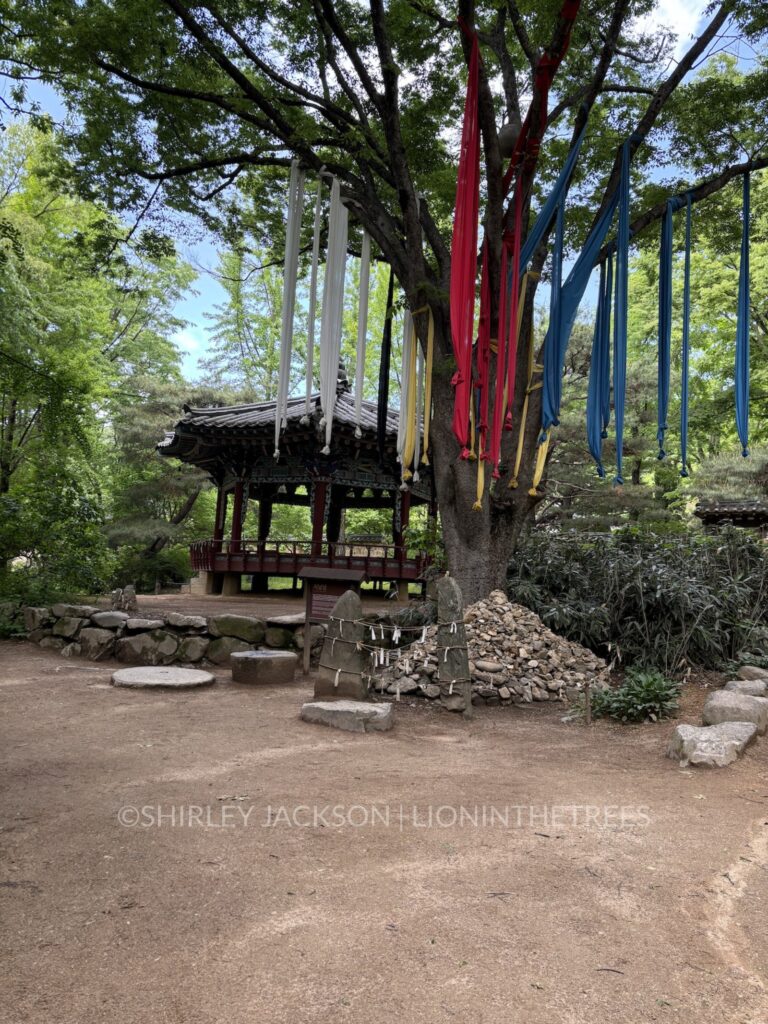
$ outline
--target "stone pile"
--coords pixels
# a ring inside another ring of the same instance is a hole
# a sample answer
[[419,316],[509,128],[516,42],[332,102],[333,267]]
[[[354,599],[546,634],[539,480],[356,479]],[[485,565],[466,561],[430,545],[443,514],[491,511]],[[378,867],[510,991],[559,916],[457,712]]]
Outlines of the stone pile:
[[[502,591],[494,591],[489,597],[468,607],[463,615],[468,645],[473,704],[505,704],[538,701],[566,701],[575,699],[587,681],[597,690],[608,685],[608,665],[590,651],[578,644],[560,637],[547,628],[536,614],[521,606],[511,603]],[[373,677],[372,687],[375,691],[434,699],[440,696],[438,681],[439,658],[446,654],[437,647],[437,626],[429,626],[423,644],[420,639],[407,650],[401,651],[397,660],[381,674]]]
[[[92,660],[115,658],[123,663],[145,665],[192,665],[202,663],[224,666],[229,664],[230,654],[261,649],[303,650],[305,637],[304,616],[281,616],[265,620],[252,616],[223,614],[206,617],[173,612],[151,618],[140,617],[121,610],[103,610],[93,606],[62,604],[45,607],[27,607],[23,609],[24,626],[28,639],[42,647],[59,651],[65,656],[79,656]],[[323,627],[312,625],[309,634],[313,652],[317,654],[324,635]]]

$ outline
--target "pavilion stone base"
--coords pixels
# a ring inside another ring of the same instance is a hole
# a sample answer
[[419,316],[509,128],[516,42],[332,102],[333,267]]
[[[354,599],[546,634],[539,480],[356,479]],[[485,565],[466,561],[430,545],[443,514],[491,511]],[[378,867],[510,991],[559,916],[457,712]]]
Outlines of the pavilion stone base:
[[227,573],[223,575],[222,585],[220,593],[224,596],[234,596],[242,593],[241,574],[237,573]]
[[293,682],[299,660],[297,655],[284,650],[255,650],[257,651],[236,652],[231,655],[230,662],[233,682],[264,685],[271,685]]

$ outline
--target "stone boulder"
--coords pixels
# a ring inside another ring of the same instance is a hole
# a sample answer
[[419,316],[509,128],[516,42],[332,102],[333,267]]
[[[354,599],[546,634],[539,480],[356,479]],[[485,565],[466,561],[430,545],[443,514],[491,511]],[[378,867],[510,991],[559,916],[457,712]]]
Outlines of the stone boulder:
[[188,615],[176,612],[171,612],[166,615],[165,619],[167,625],[174,628],[204,630],[207,628],[207,621],[204,616]]
[[123,627],[129,618],[127,613],[120,611],[103,611],[95,613],[91,617],[91,621],[98,627],[105,629],[117,629]]
[[193,635],[185,637],[180,640],[176,658],[177,661],[187,663],[194,663],[200,661],[206,654],[210,641],[205,637]]
[[268,626],[265,631],[264,642],[267,646],[276,649],[285,649],[294,646],[294,635],[293,630],[277,626]]
[[228,665],[230,662],[230,658],[233,653],[251,651],[251,646],[243,640],[230,636],[222,636],[211,641],[207,649],[206,656],[208,660],[217,665]]
[[43,649],[48,649],[57,651],[61,651],[64,646],[65,646],[66,642],[63,638],[52,636],[44,636],[39,642],[39,647]]
[[683,724],[677,726],[667,752],[667,756],[680,762],[681,768],[691,764],[709,767],[724,767],[736,760],[757,735],[757,726],[750,722],[729,722],[705,727],[699,727]]
[[156,665],[166,665],[175,660],[178,648],[178,638],[162,630],[155,630],[151,632],[132,635],[123,637],[118,640],[116,646],[116,656],[119,661],[131,664]]
[[703,709],[703,721],[705,725],[716,725],[727,722],[753,723],[757,728],[758,733],[762,735],[768,727],[768,698],[746,695],[732,691],[718,690],[711,694]]
[[115,643],[115,634],[112,630],[104,628],[83,628],[78,636],[78,641],[80,645],[82,656],[92,660],[97,660],[111,653]]
[[394,723],[391,704],[378,704],[348,700],[306,702],[301,708],[300,718],[308,723],[321,724],[346,731],[361,733],[376,731],[386,731],[392,728]]
[[726,683],[724,689],[727,691],[732,691],[752,696],[765,696],[768,689],[768,680],[751,679],[736,679]]
[[61,647],[61,654],[66,657],[76,657],[81,655],[81,645],[77,642],[70,642]]
[[268,685],[293,682],[298,664],[298,655],[287,651],[259,650],[232,653],[230,660],[233,681],[242,683]]
[[743,665],[738,669],[737,674],[738,678],[745,680],[763,680],[768,681],[768,669],[755,666]]
[[161,629],[165,626],[165,620],[161,618],[150,619],[135,617],[131,617],[126,620],[125,625],[126,630],[131,633],[136,632],[144,632]]
[[211,617],[207,620],[208,632],[215,638],[236,638],[251,644],[259,644],[263,642],[265,634],[265,624],[263,620],[255,617],[230,614],[224,614]]
[[[315,647],[321,643],[325,634],[324,626],[317,624],[310,625],[309,634],[311,647]],[[304,650],[306,627],[302,626],[295,631],[294,638],[294,643],[299,650]]]
[[70,639],[76,636],[81,627],[87,622],[87,619],[67,616],[68,617],[59,618],[54,625],[52,631],[54,635]]
[[97,607],[93,606],[58,603],[52,606],[51,611],[54,617],[59,618],[71,617],[82,618],[89,618],[100,610]]
[[52,623],[53,618],[49,609],[41,607],[25,607],[23,610],[23,619],[25,628],[27,632],[32,632],[45,627]]

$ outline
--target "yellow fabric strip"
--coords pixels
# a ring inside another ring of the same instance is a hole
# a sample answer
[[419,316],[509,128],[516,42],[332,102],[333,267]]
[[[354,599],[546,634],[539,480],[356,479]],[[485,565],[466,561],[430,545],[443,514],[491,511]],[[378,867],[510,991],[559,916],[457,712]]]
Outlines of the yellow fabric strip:
[[423,465],[429,465],[428,451],[430,430],[432,395],[432,378],[434,351],[434,321],[431,307],[428,311],[428,330],[425,372],[423,424],[423,452],[421,460]]
[[541,481],[546,463],[546,459],[550,442],[551,434],[551,427],[546,433],[544,440],[540,443],[537,451],[537,455],[532,485],[528,492],[530,496],[539,496],[538,486]]
[[482,502],[485,484],[485,459],[483,458],[484,452],[481,444],[480,448],[477,471],[477,476],[476,499],[473,505],[473,511],[478,511],[482,510]]
[[409,389],[406,413],[406,435],[404,445],[402,468],[402,480],[406,481],[411,479],[413,475],[410,468],[414,458],[415,448],[415,438],[417,423],[417,411],[416,407],[417,391],[417,347],[418,341],[414,324],[407,371],[410,377],[411,385]]
[[472,388],[470,394],[470,448],[468,456],[469,461],[477,461],[477,455],[475,450],[476,436],[475,413],[475,401],[474,388]]

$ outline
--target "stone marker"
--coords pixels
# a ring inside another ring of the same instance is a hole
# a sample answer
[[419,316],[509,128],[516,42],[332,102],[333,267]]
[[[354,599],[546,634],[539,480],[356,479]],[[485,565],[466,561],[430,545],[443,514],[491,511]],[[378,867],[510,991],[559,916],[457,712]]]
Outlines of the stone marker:
[[737,672],[737,676],[741,679],[746,680],[763,680],[768,681],[768,669],[747,665],[742,665]]
[[288,651],[258,650],[232,653],[230,660],[233,681],[242,683],[267,685],[293,682],[298,664],[298,655]]
[[320,701],[306,703],[302,706],[300,717],[307,722],[321,724],[347,731],[361,733],[373,731],[386,731],[392,728],[394,723],[391,704],[378,704],[340,699],[326,702]]
[[750,679],[737,679],[726,683],[724,689],[727,691],[733,691],[751,696],[765,696],[768,689],[768,680]]
[[757,734],[757,726],[750,722],[723,722],[716,725],[701,727],[683,724],[677,726],[666,755],[680,762],[681,768],[691,764],[709,767],[723,767],[735,761]]
[[366,700],[368,693],[367,677],[363,675],[369,664],[368,652],[357,649],[357,644],[364,638],[364,628],[361,622],[363,611],[359,595],[349,589],[338,600],[333,608],[324,640],[317,677],[315,681],[314,694],[316,700],[348,698],[361,701]]
[[119,670],[112,675],[112,682],[115,686],[135,688],[158,688],[185,689],[210,685],[215,682],[215,678],[211,673],[200,670],[185,669],[174,667],[139,667]]
[[725,722],[743,722],[752,723],[757,726],[758,733],[762,735],[768,727],[768,698],[746,695],[732,691],[718,690],[711,694],[703,709],[703,721],[705,725],[715,725]]
[[471,681],[465,629],[463,619],[463,602],[460,589],[454,578],[446,576],[440,579],[437,584],[438,606],[438,629],[437,633],[438,677],[441,704],[448,710],[461,712],[468,717],[472,715],[471,690]]
[[254,617],[231,614],[222,614],[208,618],[208,630],[212,637],[234,637],[252,644],[259,644],[264,640],[265,626],[263,620]]

